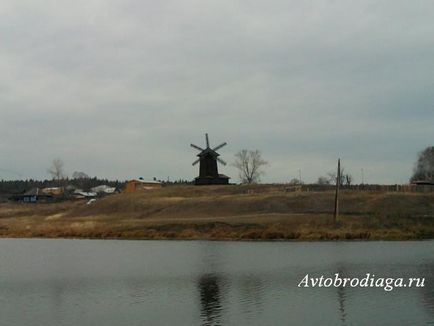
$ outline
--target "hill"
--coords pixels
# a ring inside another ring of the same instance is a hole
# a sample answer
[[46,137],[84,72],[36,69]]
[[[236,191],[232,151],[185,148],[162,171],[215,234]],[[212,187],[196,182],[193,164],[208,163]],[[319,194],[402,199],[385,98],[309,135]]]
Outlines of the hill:
[[288,192],[284,186],[258,185],[256,186],[210,186],[206,187],[184,186],[172,186],[144,193],[122,194],[110,196],[99,200],[89,206],[82,201],[45,204],[22,204],[8,203],[0,204],[0,237],[64,237],[154,239],[242,239],[267,240],[271,239],[292,240],[382,239],[387,240],[434,239],[434,193],[365,192],[350,190],[342,192],[340,208],[341,215],[336,225],[332,221],[334,195],[333,191],[313,192]]

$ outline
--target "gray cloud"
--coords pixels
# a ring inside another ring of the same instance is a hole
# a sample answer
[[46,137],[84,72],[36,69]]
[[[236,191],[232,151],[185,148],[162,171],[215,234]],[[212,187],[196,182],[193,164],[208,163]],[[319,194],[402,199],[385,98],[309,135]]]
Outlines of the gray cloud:
[[[3,1],[0,5],[0,118],[1,153],[0,168],[15,170],[28,177],[44,178],[52,157],[63,157],[69,173],[81,169],[90,174],[108,178],[152,177],[193,178],[198,172],[191,165],[195,153],[187,145],[203,141],[203,134],[209,131],[212,142],[228,141],[230,145],[221,151],[224,159],[231,161],[235,152],[242,148],[260,149],[270,163],[264,181],[273,182],[287,181],[296,176],[300,167],[305,179],[310,182],[334,168],[337,157],[342,157],[346,167],[358,180],[361,168],[365,169],[368,181],[386,183],[408,181],[418,151],[432,144],[434,113],[433,106],[434,4],[430,1],[281,1],[266,2],[260,1],[32,1]],[[221,170],[236,179],[236,172],[231,166]],[[0,177],[11,178],[16,176],[0,170]]]

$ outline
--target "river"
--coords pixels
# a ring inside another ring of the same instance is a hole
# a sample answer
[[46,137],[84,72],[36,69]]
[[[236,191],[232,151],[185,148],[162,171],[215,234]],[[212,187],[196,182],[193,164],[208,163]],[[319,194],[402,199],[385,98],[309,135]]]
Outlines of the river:
[[[55,326],[70,325],[247,325],[421,325],[434,324],[434,241],[408,242],[237,242],[215,241],[137,241],[115,240],[21,239],[0,239],[0,325],[51,325]],[[304,276],[331,276],[336,273],[346,277],[363,277],[368,273],[381,277],[425,277],[425,287],[398,288],[387,292],[383,288],[343,287],[298,287]]]

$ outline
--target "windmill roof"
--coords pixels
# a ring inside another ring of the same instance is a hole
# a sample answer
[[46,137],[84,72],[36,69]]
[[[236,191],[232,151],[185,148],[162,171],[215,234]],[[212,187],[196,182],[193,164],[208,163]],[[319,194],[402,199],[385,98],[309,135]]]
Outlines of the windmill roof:
[[219,154],[215,151],[210,148],[207,148],[201,152],[197,155],[199,157],[204,156],[208,154],[215,156],[220,156],[220,154]]

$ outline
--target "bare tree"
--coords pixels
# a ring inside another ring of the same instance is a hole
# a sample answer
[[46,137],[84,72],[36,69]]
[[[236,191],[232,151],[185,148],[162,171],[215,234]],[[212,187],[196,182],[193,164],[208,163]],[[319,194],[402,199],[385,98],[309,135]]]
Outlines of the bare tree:
[[85,186],[88,185],[88,180],[91,178],[86,173],[78,171],[76,171],[72,174],[72,178],[75,179],[75,183],[80,189],[84,189],[88,187]]
[[320,185],[330,185],[330,178],[324,176],[320,176],[317,181],[317,184]]
[[298,178],[292,178],[289,182],[290,185],[301,185],[304,183]]
[[76,171],[72,174],[72,178],[75,179],[89,179],[90,177],[86,173],[78,171]]
[[66,177],[64,170],[64,162],[59,158],[57,158],[53,160],[52,165],[47,171],[52,177],[53,179],[58,181],[59,185],[60,185],[60,181]]
[[411,181],[434,181],[434,146],[426,147],[428,148],[419,153],[417,162],[415,164],[413,175],[411,178]]
[[347,186],[351,186],[353,179],[352,175],[348,173],[344,175],[345,182]]
[[235,154],[236,160],[233,164],[239,171],[239,177],[242,183],[247,184],[258,183],[260,180],[260,176],[266,173],[261,169],[269,163],[263,159],[259,150],[248,150],[244,149]]
[[[337,179],[337,172],[328,172],[327,174],[329,181],[330,184],[334,184],[335,186]],[[344,183],[344,175],[343,177],[344,168],[341,168],[341,176],[340,185],[343,185]]]
[[[353,178],[351,174],[349,173],[345,173],[345,169],[346,168],[342,167],[340,169],[340,184],[341,186],[345,185],[349,186],[352,184]],[[327,174],[329,183],[327,184],[336,184],[337,175],[337,171],[335,172],[328,172]]]

